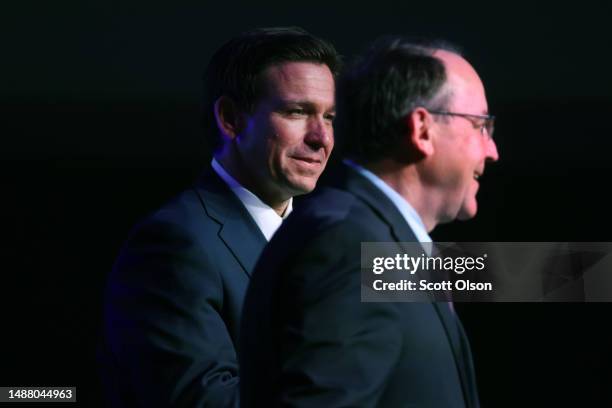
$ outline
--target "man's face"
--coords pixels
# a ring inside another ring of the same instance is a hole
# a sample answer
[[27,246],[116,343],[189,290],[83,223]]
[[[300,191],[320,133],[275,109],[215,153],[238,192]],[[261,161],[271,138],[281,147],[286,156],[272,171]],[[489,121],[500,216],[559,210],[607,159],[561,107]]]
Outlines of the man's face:
[[[479,186],[478,178],[483,174],[486,161],[497,161],[499,157],[495,143],[487,133],[482,134],[478,125],[482,124],[482,120],[455,116],[434,116],[438,132],[436,143],[438,183],[441,205],[440,221],[444,222],[459,219],[465,220],[475,216],[478,208],[476,197]],[[436,54],[445,64],[447,75],[447,87],[452,92],[448,107],[449,112],[480,115],[488,115],[488,107],[483,84],[475,71],[467,61],[455,54],[438,50]]]
[[293,196],[310,192],[315,188],[318,179],[324,169],[334,144],[332,123],[335,113],[335,83],[331,72],[326,65],[308,62],[289,62],[268,67],[262,74],[263,94],[257,103],[254,112],[247,117],[245,130],[239,135],[237,146],[249,178],[259,191],[270,197],[285,200]]

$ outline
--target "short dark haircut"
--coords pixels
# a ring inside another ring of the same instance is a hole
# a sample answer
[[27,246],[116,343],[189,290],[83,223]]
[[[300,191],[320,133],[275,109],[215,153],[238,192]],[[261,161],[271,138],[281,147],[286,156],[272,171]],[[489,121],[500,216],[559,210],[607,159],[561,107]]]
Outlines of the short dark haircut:
[[459,49],[449,43],[437,40],[411,39],[394,36],[381,38],[373,43],[367,51],[346,70],[339,81],[337,101],[338,109],[336,132],[339,140],[339,147],[345,155],[362,163],[372,162],[389,156],[396,152],[400,141],[407,130],[406,116],[419,106],[431,109],[444,109],[452,96],[442,90],[447,78],[443,62],[432,54],[437,50],[446,50],[460,55]]
[[328,66],[334,77],[339,73],[341,62],[340,57],[332,44],[307,32],[299,27],[276,27],[272,28],[261,28],[243,33],[231,39],[218,49],[211,59],[204,75],[204,84],[202,106],[204,131],[213,151],[223,143],[214,117],[214,104],[222,95],[231,98],[243,112],[252,113],[259,99],[264,93],[262,77],[263,71],[271,66],[288,62],[310,62],[324,64]]

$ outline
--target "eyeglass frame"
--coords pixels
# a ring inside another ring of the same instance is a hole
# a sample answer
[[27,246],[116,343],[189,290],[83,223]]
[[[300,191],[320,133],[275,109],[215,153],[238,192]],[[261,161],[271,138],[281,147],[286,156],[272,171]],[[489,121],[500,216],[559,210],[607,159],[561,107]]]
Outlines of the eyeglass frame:
[[[465,118],[467,120],[472,123],[472,124],[475,129],[480,128],[480,132],[484,137],[484,132],[486,131],[489,138],[493,139],[495,115],[485,115],[471,114],[452,112],[446,111],[428,110],[429,113],[437,115],[452,116]],[[471,120],[471,118],[484,120],[484,122],[480,125]]]

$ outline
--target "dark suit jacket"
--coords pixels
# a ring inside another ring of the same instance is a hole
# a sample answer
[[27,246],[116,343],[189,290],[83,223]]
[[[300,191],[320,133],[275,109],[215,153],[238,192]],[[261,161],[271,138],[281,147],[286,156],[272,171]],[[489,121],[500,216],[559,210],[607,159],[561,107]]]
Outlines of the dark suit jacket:
[[213,170],[209,169],[193,188],[184,192],[146,220],[133,231],[122,251],[110,276],[105,300],[104,337],[102,351],[103,377],[113,406],[146,407],[168,406],[195,407],[239,407],[238,372],[236,347],[243,299],[253,266],[267,241],[243,205]]
[[284,223],[264,251],[255,269],[244,305],[240,355],[241,371],[241,398],[244,407],[276,406],[315,407],[478,407],[478,400],[469,345],[459,321],[446,303],[361,303],[360,260],[360,242],[415,242],[415,236],[393,203],[368,180],[353,170],[346,168],[335,189],[324,189],[306,198]]

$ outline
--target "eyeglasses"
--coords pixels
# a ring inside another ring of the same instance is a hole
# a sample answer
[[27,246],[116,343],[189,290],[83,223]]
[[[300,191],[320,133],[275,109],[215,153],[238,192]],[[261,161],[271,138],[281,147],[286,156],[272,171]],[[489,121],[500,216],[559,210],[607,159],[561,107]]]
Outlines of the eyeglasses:
[[466,119],[471,122],[475,129],[479,129],[482,135],[487,134],[489,138],[493,138],[495,116],[491,115],[484,115],[468,114],[451,112],[443,111],[437,111],[429,110],[430,114],[461,117]]

